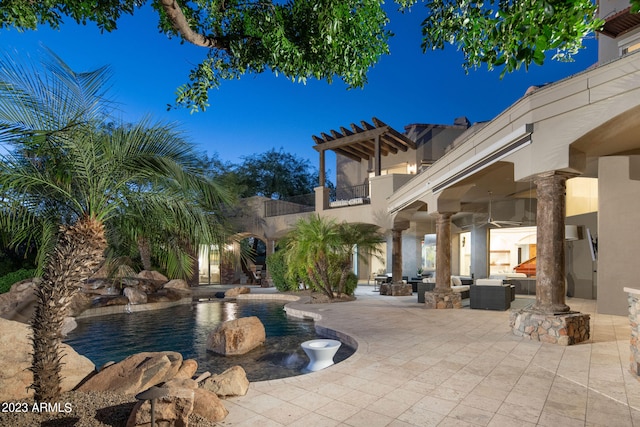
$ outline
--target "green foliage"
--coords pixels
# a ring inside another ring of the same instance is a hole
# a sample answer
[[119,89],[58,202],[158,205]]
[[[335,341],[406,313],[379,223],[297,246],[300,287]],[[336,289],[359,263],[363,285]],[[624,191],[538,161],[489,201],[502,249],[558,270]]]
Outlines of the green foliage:
[[36,273],[35,269],[21,269],[16,271],[12,272],[0,277],[0,294],[4,293],[9,291],[12,285],[22,280],[35,277]]
[[445,44],[455,45],[464,55],[463,67],[467,70],[486,64],[489,69],[503,65],[502,75],[517,70],[523,65],[527,68],[532,64],[543,65],[548,51],[553,53],[552,59],[562,61],[571,61],[574,55],[583,47],[583,39],[602,26],[603,21],[596,19],[597,5],[590,0],[546,0],[542,1],[532,0],[505,1],[500,0],[428,0],[424,2],[427,9],[427,17],[423,22],[423,50],[444,48]]
[[357,286],[358,282],[358,278],[357,277],[353,272],[349,272],[346,279],[345,284],[344,293],[347,295],[353,295]]
[[268,256],[266,262],[267,268],[275,286],[281,292],[293,291],[298,290],[298,282],[294,279],[292,280],[288,274],[284,250],[280,250]]
[[309,164],[306,160],[286,152],[281,149],[277,151],[273,149],[266,152],[243,157],[243,162],[235,170],[238,183],[243,190],[240,196],[245,197],[258,195],[270,198],[279,199],[291,196],[313,193],[315,188],[318,184],[318,174]]
[[117,28],[117,20],[124,14],[133,14],[135,6],[139,5],[145,1],[129,0],[102,0],[97,2],[93,0],[69,0],[65,1],[51,0],[26,1],[21,0],[3,0],[0,15],[0,28],[14,27],[20,30],[35,30],[39,24],[46,24],[57,30],[62,23],[63,16],[68,16],[78,23],[85,24],[89,21],[95,22],[102,31],[111,31]]
[[307,276],[310,284],[314,289],[321,290],[330,298],[334,298],[334,292],[345,293],[347,277],[352,268],[352,255],[355,246],[359,254],[380,254],[379,245],[384,242],[384,238],[378,231],[378,227],[368,224],[338,223],[316,215],[306,219],[301,219],[286,237],[286,259],[289,275],[294,277],[302,272]]
[[[387,43],[390,33],[385,29],[388,19],[381,7],[381,0],[320,0],[279,2],[275,1],[261,1],[227,0],[198,2],[198,7],[191,8],[183,6],[182,10],[195,32],[208,36],[209,41],[219,47],[209,50],[205,59],[190,72],[190,82],[178,88],[176,105],[189,108],[193,111],[204,110],[208,105],[208,91],[219,86],[222,80],[236,79],[246,73],[261,73],[267,70],[296,82],[305,83],[309,78],[332,80],[338,76],[350,87],[361,87],[367,82],[366,73],[382,54],[388,53]],[[161,15],[161,30],[169,35],[178,35],[163,8],[155,0],[154,5]]]
[[[39,1],[5,0],[0,11],[0,28],[14,27],[20,30],[35,29],[41,24],[59,28],[65,15],[79,23],[95,22],[103,32],[117,29],[117,21],[122,15],[134,13],[136,8],[148,2],[158,13],[160,31],[170,37],[177,37],[206,49],[202,61],[191,70],[188,82],[177,89],[176,103],[167,108],[184,107],[194,111],[205,110],[209,105],[209,93],[225,80],[237,79],[244,75],[269,71],[294,81],[303,83],[312,78],[330,81],[341,78],[349,88],[362,87],[367,81],[366,74],[381,56],[389,52],[388,41],[392,34],[385,28],[389,20],[380,0],[308,0],[304,1],[246,0],[106,0],[98,2],[85,0],[45,0]],[[426,16],[423,22],[423,50],[442,49],[447,44],[453,44],[465,54],[463,66],[466,71],[486,64],[489,69],[502,66],[502,74],[535,64],[542,64],[550,52],[554,60],[569,61],[583,47],[582,40],[604,23],[596,17],[597,5],[591,0],[424,0]],[[395,0],[402,10],[416,4],[419,0]],[[640,0],[631,0],[632,13],[640,11]]]
[[3,215],[0,225],[0,232],[10,233],[12,246],[34,242],[40,248],[40,266],[54,245],[59,225],[73,223],[85,215],[106,222],[110,229],[115,229],[134,240],[140,235],[145,235],[167,254],[163,268],[184,278],[193,269],[190,256],[185,256],[185,247],[192,241],[216,242],[218,227],[216,212],[226,196],[221,188],[206,178],[198,167],[198,156],[194,148],[173,125],[154,122],[147,118],[135,124],[108,123],[111,105],[104,88],[110,75],[107,66],[91,72],[77,73],[70,69],[61,59],[51,52],[42,63],[26,66],[9,57],[0,58],[0,144],[13,150],[0,156],[0,182],[9,215]]

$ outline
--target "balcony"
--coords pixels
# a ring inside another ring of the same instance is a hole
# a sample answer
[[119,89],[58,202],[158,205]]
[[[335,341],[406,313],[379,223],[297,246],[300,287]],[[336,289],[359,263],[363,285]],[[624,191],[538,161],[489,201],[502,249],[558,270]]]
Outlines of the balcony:
[[366,204],[370,203],[369,187],[369,183],[348,187],[340,187],[330,190],[329,197],[329,207],[334,208],[357,205]]
[[312,212],[315,210],[315,194],[313,193],[288,197],[284,199],[272,200],[266,200],[264,203],[264,207],[265,217],[270,217],[293,214]]

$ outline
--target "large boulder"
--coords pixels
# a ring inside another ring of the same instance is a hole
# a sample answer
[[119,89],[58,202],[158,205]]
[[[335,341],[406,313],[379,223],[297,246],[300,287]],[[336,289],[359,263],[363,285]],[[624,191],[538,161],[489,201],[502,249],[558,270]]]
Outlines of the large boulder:
[[193,359],[185,359],[182,364],[179,370],[175,375],[174,379],[191,379],[195,374],[197,370],[198,366],[198,362]]
[[[155,400],[154,414],[156,425],[164,426],[187,427],[189,424],[189,417],[193,411],[195,390],[191,388],[179,387],[162,387],[166,395]],[[151,405],[149,400],[138,402],[134,407],[127,422],[126,427],[150,426],[151,418]]]
[[240,396],[244,396],[248,391],[250,383],[247,378],[246,373],[241,366],[233,366],[222,373],[205,379],[201,387],[214,393],[219,397]]
[[147,294],[142,291],[135,288],[130,287],[126,287],[123,292],[125,297],[129,300],[129,303],[133,305],[142,304],[147,304]]
[[169,281],[167,277],[160,273],[156,271],[148,270],[141,270],[135,277],[139,279],[142,279],[157,282],[161,284],[163,284]]
[[[155,408],[155,417],[158,425],[181,426],[187,426],[189,415],[193,414],[213,422],[220,422],[228,415],[228,411],[218,397],[210,391],[198,388],[198,384],[194,380],[186,379],[174,379],[165,383],[154,391],[165,395],[156,399]],[[151,415],[151,406],[149,401],[137,403],[128,420],[127,427],[149,426]]]
[[250,288],[246,287],[236,287],[229,289],[224,294],[225,298],[234,298],[242,294],[248,294],[251,292]]
[[224,322],[215,329],[209,336],[207,342],[207,349],[215,353],[227,356],[244,354],[263,344],[266,339],[266,334],[264,326],[258,317],[252,316]]
[[193,413],[211,421],[216,422],[222,421],[228,414],[228,411],[225,407],[222,402],[216,394],[205,389],[199,388],[194,390],[194,404]]
[[129,303],[129,299],[123,295],[105,295],[101,296],[95,297],[92,300],[91,307],[94,308],[105,307],[109,306],[122,305],[126,305]]
[[[25,399],[33,395],[33,390],[27,388],[33,381],[33,376],[29,368],[32,363],[31,327],[25,324],[0,318],[0,371],[0,401],[12,401]],[[95,365],[87,358],[79,354],[66,344],[61,344],[61,351],[64,355],[62,359],[61,382],[62,391],[68,391],[73,389],[88,376],[95,371]]]
[[189,379],[180,379],[174,378],[174,379],[162,385],[163,390],[165,388],[169,390],[168,394],[172,394],[172,390],[179,388],[194,389],[194,400],[193,413],[201,417],[211,421],[216,422],[223,420],[229,413],[218,396],[214,393],[205,389],[198,388],[198,384],[195,380]]
[[162,285],[164,289],[170,289],[177,292],[184,294],[189,294],[192,292],[190,286],[185,280],[181,279],[174,279]]
[[185,295],[181,293],[170,289],[161,289],[157,292],[153,293],[147,295],[147,303],[160,302],[172,302],[181,300]]
[[0,294],[0,317],[10,320],[18,321],[24,323],[29,323],[34,311],[35,303],[36,299],[35,290],[41,279],[35,278],[33,279],[27,279],[13,284],[8,292]]
[[86,293],[82,290],[78,291],[80,292],[75,292],[72,298],[69,306],[67,315],[72,316],[77,316],[92,306],[92,302],[94,295]]
[[168,351],[166,352],[143,352],[128,357],[122,361],[108,366],[89,379],[77,389],[81,391],[110,391],[130,395],[134,395],[153,386],[170,380],[176,375],[182,365],[183,359],[181,353]]

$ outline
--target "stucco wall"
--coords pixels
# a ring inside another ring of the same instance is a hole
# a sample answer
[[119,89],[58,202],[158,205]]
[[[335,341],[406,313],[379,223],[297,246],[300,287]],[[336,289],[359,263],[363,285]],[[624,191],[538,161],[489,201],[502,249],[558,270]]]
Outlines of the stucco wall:
[[596,295],[595,264],[592,260],[589,242],[587,236],[587,228],[594,235],[598,235],[597,220],[598,222],[598,214],[594,212],[592,213],[584,214],[567,217],[565,223],[568,225],[576,225],[579,229],[579,240],[566,242],[565,252],[567,284],[567,292],[569,296],[587,299],[595,299]]
[[630,179],[630,176],[637,176],[640,168],[640,156],[613,156],[599,158],[599,181],[598,191],[599,197],[598,232],[597,312],[605,314],[628,315],[627,294],[623,291],[623,287],[640,288],[638,262],[640,254],[640,225],[638,221],[638,212],[640,212],[640,180]]

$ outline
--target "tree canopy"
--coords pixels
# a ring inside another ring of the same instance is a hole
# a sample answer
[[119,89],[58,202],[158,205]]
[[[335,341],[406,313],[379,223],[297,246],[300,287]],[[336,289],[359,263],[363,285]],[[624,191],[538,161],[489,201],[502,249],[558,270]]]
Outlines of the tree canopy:
[[[504,65],[502,75],[517,70],[523,65],[528,68],[530,64],[542,65],[550,51],[554,60],[568,61],[583,48],[583,40],[591,33],[601,27],[602,21],[596,18],[597,6],[590,0],[545,0],[541,1],[533,0],[506,1],[501,0],[426,0],[427,17],[422,23],[422,47],[424,51],[444,48],[446,44],[452,44],[462,51],[464,58],[463,69],[477,68],[484,64],[490,69]],[[417,0],[410,0],[403,2],[408,5]]]
[[[226,162],[221,160],[215,152],[210,158],[206,153],[202,153],[201,167],[206,170],[207,175],[227,188],[231,193],[240,198],[255,196],[262,196],[275,199],[281,199],[314,193],[314,189],[319,183],[318,171],[306,160],[294,154],[286,152],[281,148],[277,150],[272,148],[265,152],[243,156],[241,163]],[[333,184],[327,180],[327,187],[332,188]]]
[[243,162],[235,170],[239,183],[243,190],[241,196],[246,197],[256,195],[277,199],[312,193],[318,184],[318,173],[303,159],[293,154],[285,152],[281,149],[277,151],[273,149],[266,152],[243,157]]
[[[107,0],[98,2],[86,0],[45,0],[39,1],[5,0],[0,11],[0,27],[14,27],[20,30],[36,29],[39,24],[59,28],[65,16],[79,23],[95,22],[102,31],[114,31],[122,15],[135,13],[136,9],[148,3],[158,12],[160,32],[204,48],[204,59],[190,71],[187,82],[178,88],[175,106],[189,108],[193,111],[204,110],[209,104],[209,91],[219,86],[222,80],[238,78],[244,74],[270,71],[301,83],[311,78],[331,80],[338,77],[350,87],[362,87],[367,81],[367,71],[383,55],[389,52],[388,41],[392,34],[386,28],[389,18],[381,0],[291,0],[287,1],[263,0]],[[488,68],[503,67],[503,74],[531,64],[541,65],[550,53],[555,60],[568,61],[581,49],[583,39],[602,25],[602,21],[596,18],[596,5],[590,0],[395,0],[403,12],[420,2],[424,4],[422,50],[443,49],[448,43],[456,46],[464,55],[463,66],[466,70],[486,64]],[[640,0],[631,0],[633,13],[640,9]]]

